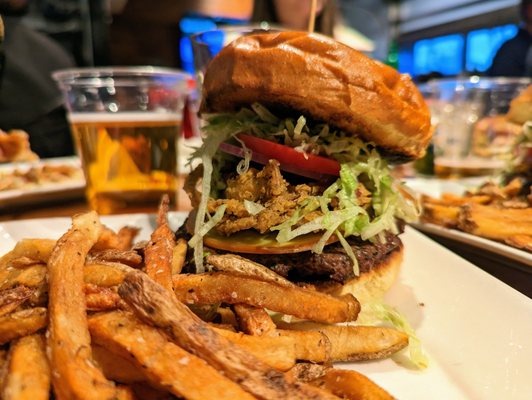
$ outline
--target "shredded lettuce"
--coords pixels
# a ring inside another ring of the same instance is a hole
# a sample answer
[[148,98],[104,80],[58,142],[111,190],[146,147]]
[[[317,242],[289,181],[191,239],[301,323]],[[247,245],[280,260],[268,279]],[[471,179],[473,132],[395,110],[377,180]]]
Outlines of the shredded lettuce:
[[247,212],[251,215],[256,215],[260,213],[265,207],[262,205],[258,203],[247,200],[244,200],[244,206]]
[[[221,143],[225,141],[234,135],[235,128],[234,121],[226,119],[218,115],[212,117],[211,124],[203,128],[206,134],[201,147],[194,152],[191,157],[200,157],[203,165],[202,190],[202,194],[210,194],[213,182],[212,179],[215,176],[213,168],[213,159]],[[189,245],[194,248],[194,260],[196,267],[196,271],[200,273],[204,272],[203,259],[203,236],[216,224],[214,223],[207,225],[208,230],[204,227],[207,214],[208,195],[202,195],[200,202],[197,208],[193,241],[189,242]],[[221,220],[223,214],[218,217]]]
[[[364,142],[358,138],[322,123],[310,123],[303,115],[298,118],[279,118],[262,105],[255,103],[250,108],[243,108],[235,113],[214,114],[207,116],[207,124],[204,128],[205,138],[203,145],[192,156],[201,156],[204,168],[202,192],[215,195],[214,191],[225,186],[220,169],[224,159],[215,157],[216,151],[221,143],[240,133],[246,133],[290,146],[306,154],[317,154],[336,159],[341,165],[339,178],[324,190],[322,196],[311,196],[288,220],[270,229],[278,232],[277,239],[281,243],[312,232],[324,232],[312,250],[320,253],[331,236],[335,234],[353,262],[353,270],[358,276],[358,262],[346,239],[350,236],[357,236],[364,240],[384,240],[386,231],[397,233],[396,218],[400,218],[408,222],[414,221],[419,214],[414,197],[406,198],[394,185],[387,162],[381,157],[374,144]],[[202,250],[200,238],[209,231],[205,228],[207,196],[202,196],[195,223],[195,260],[198,270],[202,270]],[[245,157],[238,163],[237,172],[244,173],[249,167],[251,154],[242,142],[235,138],[244,149]],[[253,215],[261,211],[256,205],[247,204],[248,212]],[[307,222],[306,216],[318,209],[322,215]],[[212,218],[208,227],[212,228]]]
[[279,118],[278,118],[273,114],[265,107],[258,103],[255,103],[251,105],[251,106],[253,110],[258,115],[261,120],[267,123],[276,124],[279,122]]
[[217,208],[215,213],[206,223],[202,224],[199,230],[195,231],[195,233],[189,242],[192,247],[196,247],[198,244],[207,233],[222,220],[225,210],[227,206],[224,204]]
[[[337,325],[354,326],[383,326],[392,327],[408,335],[409,339],[409,343],[407,347],[391,356],[393,360],[407,368],[419,370],[427,368],[430,364],[429,359],[423,348],[420,340],[415,331],[404,316],[396,309],[380,300],[366,298],[362,304],[362,310],[355,322],[343,323]],[[267,311],[274,322],[282,327],[282,323],[296,323],[301,320],[292,316],[277,312]],[[315,325],[319,331],[319,324],[315,324]],[[310,327],[314,326],[311,322]]]
[[[365,302],[363,311],[360,315],[356,323],[368,325],[390,325],[400,331],[406,333],[409,337],[409,344],[406,350],[407,359],[413,364],[414,368],[421,369],[427,368],[429,364],[429,360],[423,349],[420,340],[404,315],[391,306],[382,302]],[[404,352],[392,357],[398,362],[402,361],[399,357],[404,354]]]
[[237,164],[237,168],[236,169],[238,174],[243,174],[247,172],[248,171],[252,156],[252,151],[248,148],[247,147],[243,141],[235,137],[235,139],[239,142],[243,149],[244,153],[244,158]]

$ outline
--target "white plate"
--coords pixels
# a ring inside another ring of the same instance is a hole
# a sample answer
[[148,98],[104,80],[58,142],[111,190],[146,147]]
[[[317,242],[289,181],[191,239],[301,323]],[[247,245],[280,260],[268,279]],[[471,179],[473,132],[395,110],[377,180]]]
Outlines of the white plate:
[[[522,264],[526,268],[520,268],[532,273],[532,253],[512,247],[508,245],[488,239],[463,232],[455,229],[451,229],[429,223],[415,223],[414,227],[424,232],[453,240],[462,244],[472,246],[482,251],[487,251],[496,255],[505,258],[502,260],[506,264],[512,265],[511,260],[516,261]],[[518,267],[522,267],[514,262],[513,266]]]
[[[530,399],[532,391],[532,317],[532,300],[442,247],[408,226],[402,240],[406,248],[403,268],[397,282],[387,296],[387,301],[404,313],[415,328],[430,358],[430,367],[424,371],[409,370],[390,360],[352,364],[341,364],[345,368],[353,368],[367,375],[399,399],[419,400],[502,399]],[[0,255],[12,248],[17,240],[27,237],[58,238],[68,227],[70,222],[68,218],[17,221],[0,224]],[[154,225],[154,218],[146,215],[127,215],[123,216],[102,217],[103,222],[114,229],[126,224],[135,225],[142,228],[139,239],[147,239]],[[183,221],[185,214],[171,214],[171,224],[175,229]]]
[[[428,223],[418,223],[413,225],[415,228],[427,233],[452,240],[462,245],[472,246],[480,251],[487,251],[491,254],[498,257],[500,261],[506,265],[514,266],[532,273],[532,265],[532,254],[523,250],[518,249],[499,242],[466,233],[455,229],[451,229]],[[439,199],[444,193],[449,193],[457,195],[462,195],[468,190],[472,190],[479,187],[489,179],[488,177],[475,177],[456,180],[445,180],[433,178],[411,178],[403,180],[406,185],[419,194],[425,194]],[[521,264],[512,263],[512,261],[516,261]]]
[[465,191],[477,188],[488,180],[489,180],[489,177],[477,177],[458,179],[444,179],[430,178],[417,177],[413,178],[409,178],[401,179],[406,185],[419,194],[424,194],[438,198],[444,193],[451,193],[457,195],[462,195]]
[[[57,200],[64,200],[83,196],[85,185],[85,181],[81,173],[79,178],[66,180],[61,182],[50,182],[19,189],[8,190],[0,191],[0,210],[7,207],[41,203],[46,201]],[[9,173],[16,169],[24,171],[34,167],[49,165],[67,165],[81,168],[79,157],[61,157],[57,158],[45,159],[33,162],[13,163],[0,165],[0,174]]]

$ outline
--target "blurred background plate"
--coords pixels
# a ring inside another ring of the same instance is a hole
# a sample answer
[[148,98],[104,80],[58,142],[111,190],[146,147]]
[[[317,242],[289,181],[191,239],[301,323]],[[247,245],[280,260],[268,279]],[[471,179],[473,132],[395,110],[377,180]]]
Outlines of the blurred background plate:
[[44,181],[40,183],[32,183],[16,189],[0,190],[0,211],[8,207],[14,207],[60,200],[65,200],[77,198],[82,198],[84,194],[85,182],[78,157],[58,157],[33,162],[13,163],[0,165],[0,178],[4,179],[17,170],[21,172],[26,172],[33,168],[39,168],[49,166],[62,166],[71,167],[75,173],[72,177],[58,182]]
[[[460,231],[443,227],[438,225],[427,223],[417,223],[412,225],[417,229],[432,236],[437,236],[450,240],[448,241],[456,242],[456,246],[466,246],[470,248],[472,253],[489,259],[500,264],[504,264],[515,268],[519,268],[529,273],[532,273],[532,253],[509,246],[505,244],[488,239],[473,235]],[[494,255],[499,256],[497,260],[492,259]],[[487,251],[491,254],[486,254]]]
[[418,194],[423,194],[438,198],[444,193],[451,193],[457,195],[463,195],[466,191],[475,189],[490,179],[489,177],[484,176],[480,177],[474,177],[449,180],[451,179],[440,179],[429,177],[425,178],[421,177],[405,178],[401,181],[408,187]]

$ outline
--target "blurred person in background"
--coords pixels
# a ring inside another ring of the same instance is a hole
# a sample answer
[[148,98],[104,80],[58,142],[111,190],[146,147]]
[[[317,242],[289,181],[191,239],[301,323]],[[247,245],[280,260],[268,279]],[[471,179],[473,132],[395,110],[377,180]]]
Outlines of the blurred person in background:
[[532,77],[532,0],[522,0],[520,6],[520,15],[522,23],[516,36],[502,44],[494,58],[491,66],[488,71],[488,75],[493,76],[530,77]]
[[[315,31],[334,38],[338,41],[373,57],[378,54],[372,54],[376,49],[374,41],[358,31],[346,17],[353,17],[353,12],[362,13],[371,20],[368,24],[361,26],[371,30],[378,21],[371,9],[366,10],[358,4],[354,5],[346,2],[338,2],[334,0],[317,0],[315,27]],[[289,30],[302,31],[308,31],[312,0],[255,0],[251,20],[254,23],[266,22],[272,25],[278,25]],[[338,15],[341,8],[337,8],[342,4],[345,8],[341,10],[347,14]],[[385,31],[379,27],[374,33],[377,32],[376,36]]]
[[[251,21],[256,23],[267,22],[273,25],[277,24],[287,29],[299,31],[306,31],[308,28],[312,0],[255,0],[254,3]],[[316,10],[315,31],[329,36],[333,36],[333,32],[336,21],[336,5],[334,0],[318,0]]]
[[60,45],[45,35],[32,29],[23,22],[22,18],[28,11],[29,0],[0,0],[0,10],[5,26],[5,37],[2,45],[3,59],[3,66],[0,77],[0,129],[7,131],[13,129],[23,129],[29,134],[31,149],[42,158],[65,156],[74,154],[72,139],[61,94],[50,74],[56,70],[75,66],[73,59]]

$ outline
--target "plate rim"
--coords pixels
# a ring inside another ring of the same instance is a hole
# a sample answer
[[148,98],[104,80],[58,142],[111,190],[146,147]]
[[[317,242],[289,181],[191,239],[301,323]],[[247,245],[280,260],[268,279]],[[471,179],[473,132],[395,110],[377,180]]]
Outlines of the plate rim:
[[470,245],[482,250],[486,250],[499,255],[524,264],[527,266],[531,267],[529,272],[532,272],[532,254],[520,249],[493,240],[468,233],[455,229],[445,227],[435,224],[426,222],[419,222],[417,223],[412,223],[411,226],[421,231]]
[[[83,196],[86,184],[83,175],[80,179],[73,179],[60,182],[54,182],[22,188],[6,190],[0,191],[0,211],[12,205],[28,205],[60,198],[61,199],[79,197]],[[77,166],[81,169],[81,162],[79,157],[75,156],[67,156],[61,157],[49,158],[26,162],[19,162],[0,164],[0,174],[12,171],[16,169],[28,169],[34,167],[49,165],[66,165]]]

